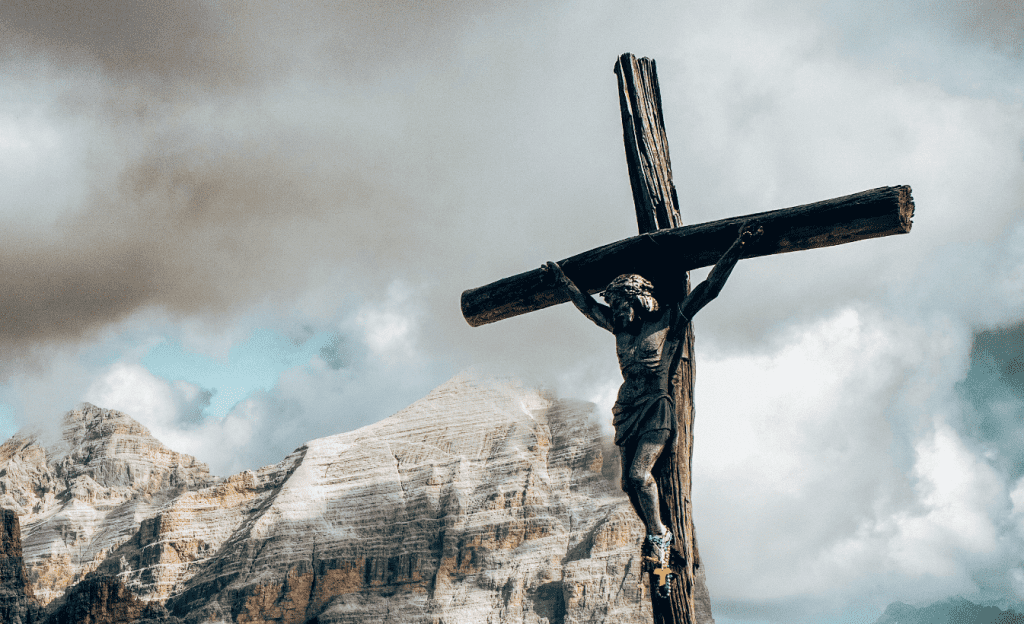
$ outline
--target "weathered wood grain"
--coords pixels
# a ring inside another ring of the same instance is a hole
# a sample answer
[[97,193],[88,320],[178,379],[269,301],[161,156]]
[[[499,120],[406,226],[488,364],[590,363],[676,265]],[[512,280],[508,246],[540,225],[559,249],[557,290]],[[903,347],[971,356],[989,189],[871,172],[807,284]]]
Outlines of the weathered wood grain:
[[[658,284],[656,276],[670,269],[674,274],[714,264],[735,239],[741,224],[748,222],[762,226],[765,234],[743,254],[745,258],[827,247],[877,237],[908,233],[911,229],[914,204],[909,186],[894,186],[875,189],[805,205],[647,233],[603,246],[565,259],[559,263],[566,274],[584,291],[592,294],[602,291],[613,278],[624,273],[640,273]],[[567,296],[538,268],[463,292],[461,301],[463,315],[471,326],[483,325],[568,301]]]
[[[700,563],[691,504],[693,429],[694,420],[693,383],[695,378],[694,335],[692,324],[687,322],[682,338],[673,355],[670,373],[670,391],[675,405],[676,433],[652,472],[658,487],[661,518],[675,537],[671,549],[670,566],[676,576],[668,582],[672,590],[668,597],[659,596],[652,590],[658,585],[652,569],[648,575],[654,624],[714,624],[708,592],[698,577]],[[637,59],[629,53],[620,56],[615,69],[618,76],[625,149],[639,231],[643,234],[682,226],[682,219],[673,180],[655,64],[651,58]],[[667,260],[647,272],[651,279],[666,277],[676,291],[667,296],[659,291],[662,300],[683,298],[690,291],[689,272],[676,270],[673,262]],[[704,609],[696,608],[701,601]]]
[[682,225],[678,208],[678,200],[672,177],[667,137],[663,123],[662,104],[655,60],[647,58],[639,59],[628,53],[620,56],[614,70],[617,76],[626,158],[640,232],[644,233]]

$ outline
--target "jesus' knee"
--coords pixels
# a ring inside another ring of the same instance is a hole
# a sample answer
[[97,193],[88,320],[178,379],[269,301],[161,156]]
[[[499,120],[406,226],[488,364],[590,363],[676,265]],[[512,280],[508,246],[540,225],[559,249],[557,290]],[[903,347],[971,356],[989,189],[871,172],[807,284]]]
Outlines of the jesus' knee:
[[637,470],[623,476],[622,483],[623,490],[636,492],[638,493],[650,488],[655,482],[652,474],[648,471]]

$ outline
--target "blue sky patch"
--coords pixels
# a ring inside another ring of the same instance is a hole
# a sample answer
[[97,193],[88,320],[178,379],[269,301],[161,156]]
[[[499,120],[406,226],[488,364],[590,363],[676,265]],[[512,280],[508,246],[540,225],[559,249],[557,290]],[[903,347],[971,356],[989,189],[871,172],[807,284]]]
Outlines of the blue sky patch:
[[257,329],[248,339],[232,347],[226,360],[185,350],[177,340],[166,340],[155,347],[140,361],[150,372],[169,381],[183,380],[214,392],[205,413],[206,417],[222,418],[239,402],[244,400],[254,392],[271,390],[285,371],[307,364],[325,348],[337,342],[337,336],[330,332],[318,333],[300,343],[268,329]]

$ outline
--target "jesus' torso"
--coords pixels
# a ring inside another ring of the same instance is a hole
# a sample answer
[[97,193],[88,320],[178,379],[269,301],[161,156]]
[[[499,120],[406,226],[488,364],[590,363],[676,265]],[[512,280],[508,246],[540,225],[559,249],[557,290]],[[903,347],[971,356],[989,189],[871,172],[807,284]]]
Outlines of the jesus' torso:
[[624,381],[619,391],[615,408],[624,409],[645,401],[650,397],[668,393],[671,361],[679,342],[676,336],[680,333],[671,331],[678,313],[671,308],[651,317],[645,318],[638,331],[632,332],[627,330],[616,333],[616,349]]

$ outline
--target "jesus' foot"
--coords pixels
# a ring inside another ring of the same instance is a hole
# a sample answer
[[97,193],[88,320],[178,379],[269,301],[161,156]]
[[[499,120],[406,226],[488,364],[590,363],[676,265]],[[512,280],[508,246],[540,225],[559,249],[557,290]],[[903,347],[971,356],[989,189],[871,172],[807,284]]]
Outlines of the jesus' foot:
[[663,566],[667,566],[668,562],[669,549],[673,539],[671,532],[666,529],[660,536],[650,535],[647,536],[647,544],[650,552],[650,556]]

